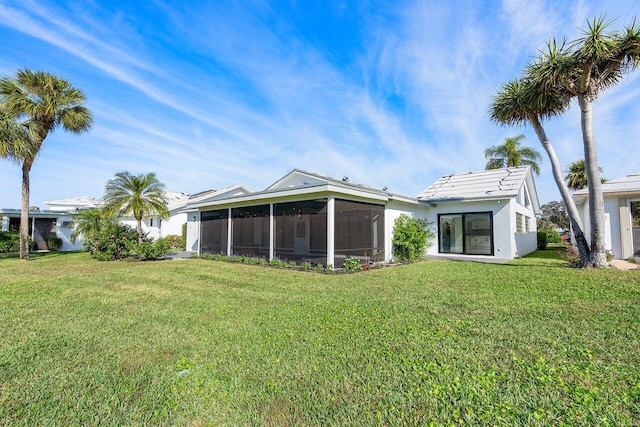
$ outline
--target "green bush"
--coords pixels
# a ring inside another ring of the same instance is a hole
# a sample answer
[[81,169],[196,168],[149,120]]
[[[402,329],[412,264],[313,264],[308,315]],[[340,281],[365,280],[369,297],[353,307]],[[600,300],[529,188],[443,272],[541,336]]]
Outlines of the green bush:
[[168,253],[171,247],[166,238],[160,238],[152,242],[148,241],[144,241],[139,246],[136,241],[130,242],[130,252],[142,260],[154,260],[162,257]]
[[20,247],[20,238],[18,232],[0,232],[0,253],[11,253],[18,252]]
[[168,235],[163,238],[172,250],[173,249],[177,249],[184,250],[185,247],[183,242],[183,238],[182,236],[174,235]]
[[48,237],[47,242],[47,248],[51,251],[58,251],[62,248],[63,242],[61,238],[57,237],[53,236],[55,237]]
[[537,232],[537,246],[539,250],[543,250],[546,249],[548,241],[547,240],[547,233],[543,230],[541,230]]
[[358,271],[362,269],[363,268],[362,264],[358,258],[352,257],[348,258],[344,261],[343,266],[342,265],[343,270],[352,271]]
[[556,230],[552,229],[543,229],[539,231],[544,233],[546,234],[547,244],[552,243],[562,243],[562,237]]
[[[92,257],[96,259],[105,261],[122,259],[127,258],[131,255],[131,250],[137,244],[138,236],[136,231],[132,227],[115,222],[111,222],[105,226],[90,239],[85,239],[83,243],[85,249],[89,251]],[[149,241],[145,237],[144,241]]]
[[393,252],[394,258],[400,261],[404,261],[413,262],[419,260],[425,253],[426,249],[431,245],[427,240],[435,236],[434,232],[427,228],[431,223],[424,220],[415,219],[403,214],[395,220],[393,232]]

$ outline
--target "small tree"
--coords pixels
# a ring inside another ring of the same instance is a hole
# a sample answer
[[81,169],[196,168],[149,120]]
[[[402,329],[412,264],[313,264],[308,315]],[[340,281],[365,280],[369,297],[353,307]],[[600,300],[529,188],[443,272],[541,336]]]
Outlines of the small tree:
[[392,243],[393,247],[393,254],[396,259],[403,261],[413,262],[418,260],[425,254],[425,250],[430,246],[428,239],[435,237],[435,233],[427,228],[431,223],[424,220],[415,219],[403,214],[394,221],[394,234]]
[[106,211],[114,213],[119,212],[124,215],[131,215],[135,218],[137,223],[138,243],[142,244],[143,239],[142,218],[148,215],[157,215],[162,218],[166,218],[170,215],[167,207],[167,203],[163,193],[164,185],[159,181],[154,173],[134,175],[128,172],[120,172],[115,174],[115,179],[108,181],[106,187],[106,193],[104,197]]
[[92,236],[97,235],[102,229],[115,220],[113,215],[100,208],[90,208],[79,211],[72,216],[75,224],[75,227],[70,237],[72,243],[74,243],[79,236],[83,236],[85,238],[92,238]]

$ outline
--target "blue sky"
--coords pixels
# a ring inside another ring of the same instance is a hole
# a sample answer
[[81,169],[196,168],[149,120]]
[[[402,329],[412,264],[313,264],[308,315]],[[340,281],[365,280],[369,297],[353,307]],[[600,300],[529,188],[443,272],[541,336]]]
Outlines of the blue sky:
[[[45,208],[44,201],[83,195],[102,197],[106,181],[122,170],[138,173],[155,172],[169,190],[191,193],[238,184],[260,191],[295,167],[315,172],[412,196],[443,175],[484,169],[484,149],[523,132],[528,145],[542,150],[530,127],[506,128],[491,124],[487,108],[501,84],[517,76],[550,37],[575,39],[588,19],[603,13],[617,19],[612,28],[621,29],[638,13],[636,1],[553,1],[350,1],[134,1],[130,2],[6,0],[0,3],[0,75],[7,76],[24,67],[60,75],[85,92],[96,123],[90,132],[79,136],[58,130],[48,137],[31,174],[31,204]],[[603,175],[611,179],[640,171],[640,71],[636,71],[594,103],[594,128]],[[578,106],[574,105],[567,114],[544,123],[563,165],[583,157]],[[20,206],[20,168],[6,161],[0,161],[0,208]],[[560,199],[546,157],[536,184],[542,202]]]

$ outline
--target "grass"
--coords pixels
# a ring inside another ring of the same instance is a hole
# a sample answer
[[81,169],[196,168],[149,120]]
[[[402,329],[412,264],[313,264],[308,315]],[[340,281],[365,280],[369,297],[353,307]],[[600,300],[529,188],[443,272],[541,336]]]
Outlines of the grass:
[[567,269],[552,249],[503,265],[433,261],[348,275],[323,275],[201,260],[100,263],[83,253],[39,255],[27,263],[10,257],[0,260],[0,425],[390,425],[460,424],[529,425],[568,424],[638,425],[640,421],[640,272],[634,271]]

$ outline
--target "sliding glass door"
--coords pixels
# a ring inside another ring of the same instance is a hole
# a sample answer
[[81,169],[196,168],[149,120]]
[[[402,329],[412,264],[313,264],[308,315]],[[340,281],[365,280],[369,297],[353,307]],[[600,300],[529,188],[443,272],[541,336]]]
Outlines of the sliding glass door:
[[439,214],[439,253],[446,253],[476,255],[493,255],[492,212],[479,212],[477,213],[447,214]]

